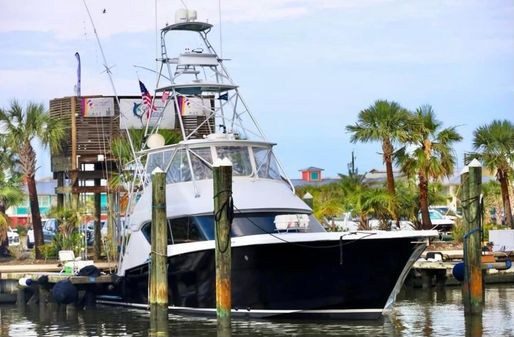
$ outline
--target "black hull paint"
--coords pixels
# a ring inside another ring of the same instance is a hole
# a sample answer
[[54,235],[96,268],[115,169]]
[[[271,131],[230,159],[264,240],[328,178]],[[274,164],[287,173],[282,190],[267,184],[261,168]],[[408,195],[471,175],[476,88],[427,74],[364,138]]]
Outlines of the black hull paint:
[[[326,317],[375,318],[379,317],[399,277],[417,245],[411,237],[348,241],[344,241],[342,251],[338,241],[326,241],[297,244],[288,243],[253,245],[232,248],[232,305],[235,316],[269,317],[278,315],[282,317]],[[169,258],[169,304],[171,309],[181,313],[210,314],[215,316],[215,268],[214,249],[173,256]],[[148,266],[144,265],[129,271],[119,284],[116,291],[122,302],[148,304]]]

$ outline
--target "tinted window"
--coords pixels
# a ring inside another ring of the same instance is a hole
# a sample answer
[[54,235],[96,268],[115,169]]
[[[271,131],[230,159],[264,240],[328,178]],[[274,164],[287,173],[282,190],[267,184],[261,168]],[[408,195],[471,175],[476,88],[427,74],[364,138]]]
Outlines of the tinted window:
[[[252,235],[274,233],[278,232],[275,222],[275,217],[281,213],[246,213],[244,214],[236,214],[232,224],[231,235],[232,237],[236,237],[248,235]],[[204,235],[208,240],[212,240],[215,238],[214,229],[214,220],[212,215],[206,215],[204,216],[196,216],[195,218],[200,228]],[[309,218],[309,226],[303,230],[305,232],[325,232],[324,228],[319,223],[312,215]]]
[[199,241],[204,240],[194,221],[192,218],[188,217],[189,218],[183,218],[175,219],[171,220],[171,225],[172,237],[174,244],[195,241]]
[[[198,241],[205,240],[204,236],[197,226],[193,218],[190,217],[188,218],[168,219],[167,244],[174,244],[194,241]],[[142,232],[146,239],[151,243],[151,222],[145,224],[142,228]]]
[[[205,215],[201,216],[195,216],[186,218],[168,219],[168,244],[175,244],[194,241],[211,240],[215,240],[214,225],[214,219],[212,215]],[[236,214],[232,224],[231,237],[272,233],[278,233],[275,221],[277,215],[282,215],[282,213],[247,213],[243,214]],[[325,230],[313,216],[308,215],[308,227],[298,230],[304,232],[325,232]],[[149,222],[143,226],[142,231],[147,240],[150,242],[151,236],[151,227]]]

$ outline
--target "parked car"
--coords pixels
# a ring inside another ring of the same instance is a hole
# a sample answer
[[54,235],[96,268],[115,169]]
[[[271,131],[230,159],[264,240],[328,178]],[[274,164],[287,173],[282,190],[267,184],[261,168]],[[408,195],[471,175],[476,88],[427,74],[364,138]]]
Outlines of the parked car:
[[15,231],[17,230],[10,228],[12,227],[8,227],[7,233],[8,241],[9,246],[16,246],[20,245],[20,241],[19,234]]
[[49,218],[49,219],[42,220],[42,225],[43,233],[44,243],[48,243],[52,242],[53,239],[58,230],[58,223],[57,219],[53,218]]
[[[87,243],[88,245],[92,245],[94,242],[94,229],[95,221],[91,220],[87,222],[85,226],[83,224],[80,228],[81,231],[86,233]],[[101,237],[103,237],[107,235],[107,221],[105,220],[101,220],[100,223],[100,227]]]
[[438,205],[433,205],[428,208],[437,211],[448,218],[455,221],[456,220],[461,217],[456,210],[452,209],[450,206]]
[[[431,228],[437,230],[444,233],[449,232],[452,230],[455,224],[455,221],[439,212],[438,210],[433,209],[429,209],[429,216],[433,227]],[[421,212],[419,212],[418,215],[418,219],[420,222],[422,221]]]

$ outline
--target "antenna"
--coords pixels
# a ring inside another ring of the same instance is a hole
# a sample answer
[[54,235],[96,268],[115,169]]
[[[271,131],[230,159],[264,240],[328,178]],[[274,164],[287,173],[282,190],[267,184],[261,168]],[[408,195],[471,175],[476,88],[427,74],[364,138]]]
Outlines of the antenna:
[[222,19],[221,12],[222,14],[221,7],[221,0],[218,0],[219,10],[219,29],[220,47],[220,58],[223,59],[223,51],[222,34]]
[[[112,74],[109,67],[107,66],[107,62],[101,43],[96,30],[93,19],[90,12],[85,0],[83,2],[87,12],[94,31],[95,36],[101,53],[104,64],[105,71],[108,76],[117,102],[119,107],[121,108],[120,100],[117,94],[115,86],[112,78]],[[136,158],[134,146],[128,129],[125,128],[129,142],[130,148],[134,158]],[[120,119],[122,122],[124,121]],[[121,109],[120,112],[121,114]]]

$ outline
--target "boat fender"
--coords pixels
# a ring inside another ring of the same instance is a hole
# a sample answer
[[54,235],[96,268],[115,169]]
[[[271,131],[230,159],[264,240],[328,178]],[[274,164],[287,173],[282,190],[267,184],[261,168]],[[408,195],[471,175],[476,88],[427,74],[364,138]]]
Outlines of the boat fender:
[[56,303],[61,304],[68,304],[72,303],[76,301],[78,297],[78,291],[76,287],[68,280],[62,280],[57,282],[54,286],[52,290],[52,294],[54,299]]
[[77,274],[78,276],[82,276],[97,277],[101,275],[101,271],[96,266],[92,265],[88,265],[80,269],[78,273]]
[[43,276],[39,277],[38,282],[40,285],[47,285],[49,283],[48,276],[46,275],[41,275]]
[[464,280],[464,276],[465,270],[464,262],[460,262],[453,266],[452,273],[455,279],[456,279],[460,282],[462,282]]
[[21,287],[30,287],[34,282],[31,278],[27,277],[22,277],[24,278],[20,278],[18,282]]

